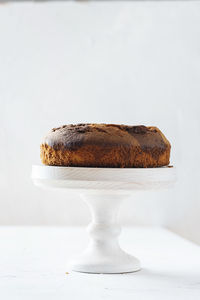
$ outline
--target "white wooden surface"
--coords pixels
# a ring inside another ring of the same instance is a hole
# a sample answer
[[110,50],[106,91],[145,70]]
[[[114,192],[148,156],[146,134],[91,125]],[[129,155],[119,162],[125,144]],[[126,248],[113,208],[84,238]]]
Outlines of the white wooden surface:
[[54,299],[64,300],[69,299],[89,299],[96,300],[103,299],[152,300],[179,299],[183,300],[190,299],[195,300],[200,298],[200,248],[190,242],[185,240],[166,230],[157,228],[125,228],[121,236],[120,241],[124,248],[129,252],[134,252],[142,262],[142,270],[135,273],[111,275],[93,274],[88,274],[73,272],[66,274],[67,270],[66,265],[67,261],[73,254],[77,254],[83,250],[87,244],[87,235],[84,228],[56,227],[0,227],[0,298],[4,300]]
[[169,188],[174,185],[175,177],[175,168],[164,167],[158,168],[97,168],[75,167],[43,166],[45,165],[32,165],[32,172],[31,176],[35,184],[39,186],[43,186],[61,188],[89,190],[110,190],[114,191],[125,190],[153,190],[165,188]]

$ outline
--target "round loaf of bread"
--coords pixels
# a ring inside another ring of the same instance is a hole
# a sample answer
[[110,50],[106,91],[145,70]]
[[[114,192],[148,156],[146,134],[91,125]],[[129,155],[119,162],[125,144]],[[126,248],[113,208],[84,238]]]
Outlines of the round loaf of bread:
[[169,165],[170,151],[171,145],[161,131],[155,127],[147,127],[142,125],[138,126],[133,126],[109,124],[71,124],[56,128],[53,128],[49,134],[44,139],[40,147],[41,151],[41,160],[45,165],[58,166],[89,167],[131,168],[136,168],[159,167]]

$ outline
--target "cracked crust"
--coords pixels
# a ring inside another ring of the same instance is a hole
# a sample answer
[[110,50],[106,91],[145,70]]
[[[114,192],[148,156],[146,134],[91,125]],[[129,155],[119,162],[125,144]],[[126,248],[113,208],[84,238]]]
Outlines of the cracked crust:
[[112,124],[79,124],[75,125],[71,124],[57,128],[53,128],[49,134],[44,139],[40,147],[41,151],[41,159],[44,164],[55,166],[93,167],[107,167],[130,168],[139,167],[143,168],[150,167],[159,167],[168,165],[170,156],[170,143],[159,129],[155,127],[118,125]]

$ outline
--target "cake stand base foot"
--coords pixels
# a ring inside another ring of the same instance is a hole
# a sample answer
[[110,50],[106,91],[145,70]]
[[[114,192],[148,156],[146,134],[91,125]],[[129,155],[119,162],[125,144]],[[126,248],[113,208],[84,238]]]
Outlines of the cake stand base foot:
[[70,262],[69,266],[72,271],[88,273],[105,274],[110,274],[125,273],[138,271],[141,269],[139,260],[133,256],[130,255],[121,250],[120,249],[120,253],[117,254],[119,255],[115,255],[109,256],[110,255],[103,256],[97,255],[99,254],[92,255],[88,253],[86,253],[82,255],[76,259]]

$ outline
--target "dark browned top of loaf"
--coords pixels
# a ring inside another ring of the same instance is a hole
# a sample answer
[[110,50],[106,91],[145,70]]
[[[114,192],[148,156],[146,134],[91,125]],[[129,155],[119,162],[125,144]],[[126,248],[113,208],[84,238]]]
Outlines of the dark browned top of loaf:
[[71,151],[78,149],[86,145],[94,145],[104,147],[114,147],[118,146],[129,147],[139,147],[142,151],[156,153],[156,155],[165,151],[170,148],[170,143],[162,133],[157,127],[147,127],[143,125],[135,126],[122,125],[108,124],[77,124],[75,125],[71,124],[69,125],[65,125],[57,128],[53,128],[47,136],[43,140],[42,144],[46,144],[50,146],[55,149],[65,149]]

